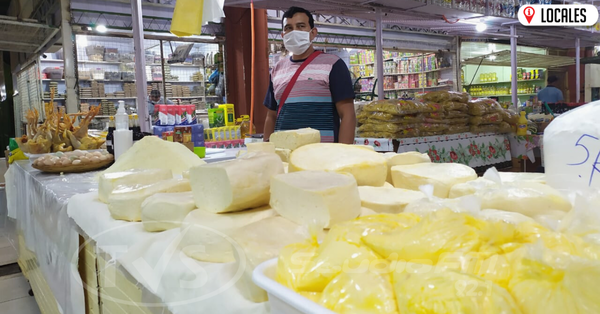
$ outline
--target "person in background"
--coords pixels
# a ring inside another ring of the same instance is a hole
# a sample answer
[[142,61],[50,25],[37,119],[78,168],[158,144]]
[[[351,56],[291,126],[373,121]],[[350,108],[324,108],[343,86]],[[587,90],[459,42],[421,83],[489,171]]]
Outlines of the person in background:
[[544,103],[556,103],[560,102],[564,100],[562,91],[555,86],[559,79],[555,76],[549,76],[547,81],[548,85],[537,93],[538,100]]
[[154,112],[154,105],[159,104],[173,104],[173,102],[167,99],[165,103],[165,101],[161,96],[161,94],[159,90],[153,89],[150,93],[148,101],[148,107],[149,115],[151,116]]
[[[353,144],[356,120],[354,108],[354,88],[348,68],[342,59],[334,55],[316,53],[312,43],[317,34],[312,14],[304,8],[292,7],[284,13],[282,21],[283,31],[282,35],[285,47],[292,55],[288,58],[284,58],[272,69],[271,80],[264,103],[269,110],[266,117],[264,131],[264,141],[268,141],[272,133],[276,131],[310,127],[321,131],[321,142],[335,142]],[[300,74],[286,100],[281,104],[282,97],[289,83],[296,72],[311,55],[313,59]]]

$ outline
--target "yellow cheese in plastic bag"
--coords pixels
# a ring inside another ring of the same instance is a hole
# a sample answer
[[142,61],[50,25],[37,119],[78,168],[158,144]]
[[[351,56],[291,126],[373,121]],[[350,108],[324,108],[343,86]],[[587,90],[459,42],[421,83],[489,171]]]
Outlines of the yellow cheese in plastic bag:
[[528,256],[515,265],[515,273],[509,284],[509,290],[525,314],[569,314],[600,313],[600,298],[597,297],[600,290],[600,263],[550,251],[537,246],[542,251],[536,256]]
[[306,291],[321,292],[333,278],[343,272],[354,271],[367,271],[373,261],[382,260],[378,255],[365,246],[353,244],[343,241],[330,241],[320,246],[317,256],[314,257],[308,265],[307,270],[300,278],[297,284],[297,289]]
[[371,234],[363,237],[363,241],[378,254],[391,260],[400,259],[407,261],[416,260],[426,260],[436,264],[441,254],[452,252],[469,252],[479,247],[480,242],[478,229],[482,227],[484,222],[478,220],[469,215],[451,212],[450,210],[441,210],[427,216],[413,227],[394,231],[382,234]]
[[[276,277],[276,281],[285,286],[296,291],[300,277],[300,276],[306,272],[308,265],[313,257],[316,255],[318,247],[317,241],[308,241],[288,245],[281,250],[278,259]],[[319,298],[315,298],[317,301]]]
[[469,274],[465,274],[450,270],[439,271],[432,270],[430,266],[408,263],[402,272],[397,271],[393,273],[393,282],[399,313],[424,314],[448,314],[452,313],[471,314],[518,314],[522,313],[511,295],[503,288],[491,282]]
[[333,279],[325,288],[321,296],[320,304],[333,311],[340,314],[398,314],[397,307],[391,281],[390,275],[367,271],[369,272],[358,272],[342,273]]

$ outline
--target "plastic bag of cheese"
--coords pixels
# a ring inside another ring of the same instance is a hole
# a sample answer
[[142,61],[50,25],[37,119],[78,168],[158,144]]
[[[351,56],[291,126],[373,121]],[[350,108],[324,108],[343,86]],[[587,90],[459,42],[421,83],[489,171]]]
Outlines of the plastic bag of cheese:
[[132,169],[166,169],[171,170],[173,174],[180,175],[185,171],[189,170],[191,167],[201,165],[206,163],[195,154],[182,144],[166,141],[154,136],[146,136],[135,144],[116,160],[114,164],[102,173],[110,173],[126,171]]
[[419,189],[426,197],[409,203],[405,208],[404,212],[408,213],[412,213],[423,216],[443,209],[448,209],[457,213],[468,213],[474,215],[478,214],[481,209],[481,201],[477,196],[471,195],[453,199],[445,199],[436,197],[433,195],[434,187],[430,185],[423,185]]
[[434,185],[434,195],[443,198],[448,198],[450,190],[454,185],[471,181],[477,179],[477,174],[473,169],[465,165],[453,163],[420,163],[422,164],[392,166],[392,175],[393,183],[396,188],[402,188],[412,190],[418,190],[421,185]]
[[197,260],[202,261],[218,263],[235,262],[234,249],[230,235],[241,228],[252,223],[277,215],[272,209],[263,208],[246,211],[222,214],[218,214],[198,209],[189,213],[183,221],[181,225],[181,231],[179,247],[186,255]]
[[478,178],[474,180],[464,183],[457,184],[453,186],[450,190],[449,194],[449,198],[453,199],[456,198],[474,194],[478,191],[490,187],[497,187],[498,183],[485,178]]
[[381,186],[385,183],[387,174],[387,168],[386,159],[380,154],[370,150],[354,145],[323,143],[311,144],[299,148],[292,152],[290,159],[289,171],[292,172],[308,170],[337,172],[340,173],[348,173],[354,176],[357,182],[358,186]]
[[328,228],[336,223],[357,218],[361,213],[361,202],[356,182],[352,175],[321,171],[301,171],[284,174],[280,174],[272,177],[270,191],[271,195],[270,206],[281,216],[301,225],[308,225],[314,223],[323,228]]
[[198,166],[190,169],[190,180],[197,208],[215,213],[222,213],[233,212],[268,205],[270,196],[269,191],[272,176],[284,173],[283,163],[275,153],[253,152],[245,155],[237,159]]
[[110,193],[119,186],[124,185],[146,185],[173,178],[172,170],[168,169],[133,169],[126,171],[101,174],[99,178],[98,197],[101,202],[107,203]]
[[274,216],[249,224],[233,232],[231,237],[234,242],[234,256],[238,267],[243,267],[244,272],[242,276],[236,283],[238,288],[246,298],[254,302],[264,302],[268,300],[266,292],[254,284],[252,280],[252,272],[261,263],[278,256],[280,251],[286,246],[295,243],[304,242],[310,239],[314,242],[325,234],[322,230],[314,235],[309,234],[307,227],[293,222],[281,216]]
[[509,283],[509,290],[524,313],[537,314],[590,313],[600,313],[600,299],[595,292],[600,291],[600,262],[554,252],[545,249],[540,245],[532,247],[527,257],[514,264],[515,273]]
[[573,208],[559,223],[557,230],[561,232],[580,236],[584,239],[593,243],[600,244],[600,211],[597,209],[600,208],[600,192],[593,192],[592,193],[576,194]]
[[430,157],[426,154],[421,153],[417,152],[406,152],[404,153],[385,153],[384,155],[387,159],[388,170],[387,179],[386,179],[388,183],[393,183],[392,176],[391,167],[399,165],[406,165],[422,163],[431,163]]

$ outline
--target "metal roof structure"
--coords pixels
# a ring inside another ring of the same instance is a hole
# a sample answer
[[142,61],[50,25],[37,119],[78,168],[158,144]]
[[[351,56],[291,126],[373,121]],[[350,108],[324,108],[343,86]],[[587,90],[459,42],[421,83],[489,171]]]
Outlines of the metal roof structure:
[[[301,6],[319,15],[328,15],[359,19],[367,22],[362,23],[370,27],[375,27],[367,21],[374,21],[381,11],[383,24],[389,27],[394,26],[403,29],[416,29],[441,32],[447,35],[486,39],[510,39],[510,25],[515,25],[519,44],[534,46],[566,49],[575,47],[575,38],[579,37],[581,41],[581,47],[590,47],[600,43],[600,32],[570,28],[548,27],[527,27],[520,25],[517,19],[509,18],[486,16],[486,12],[472,12],[456,9],[453,1],[452,7],[444,7],[437,4],[432,0],[417,1],[413,0],[295,0],[288,1],[271,0],[254,0],[255,8],[278,10],[284,10],[292,6]],[[252,0],[225,0],[225,5],[248,7]],[[475,25],[482,21],[489,27],[485,32],[476,32]]]
[[[557,56],[536,54],[518,51],[517,54],[517,67],[529,67],[534,63],[536,67],[545,68],[553,68],[572,65],[576,62],[574,57]],[[493,66],[511,66],[511,50],[504,50],[501,51],[464,60],[462,64],[482,65]]]
[[40,23],[36,20],[29,19],[19,20],[15,17],[7,16],[0,16],[0,51],[5,51],[26,53],[28,54],[40,52],[45,45],[58,33],[59,29],[58,27],[48,25]]

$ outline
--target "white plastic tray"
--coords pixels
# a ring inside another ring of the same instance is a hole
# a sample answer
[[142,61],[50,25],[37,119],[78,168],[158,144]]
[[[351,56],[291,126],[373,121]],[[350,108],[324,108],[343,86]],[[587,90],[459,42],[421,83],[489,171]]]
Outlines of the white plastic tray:
[[277,264],[277,258],[261,263],[253,272],[253,279],[254,283],[266,291],[268,295],[271,311],[274,314],[337,314],[329,310],[300,295],[286,287],[280,284],[273,279],[275,277]]

